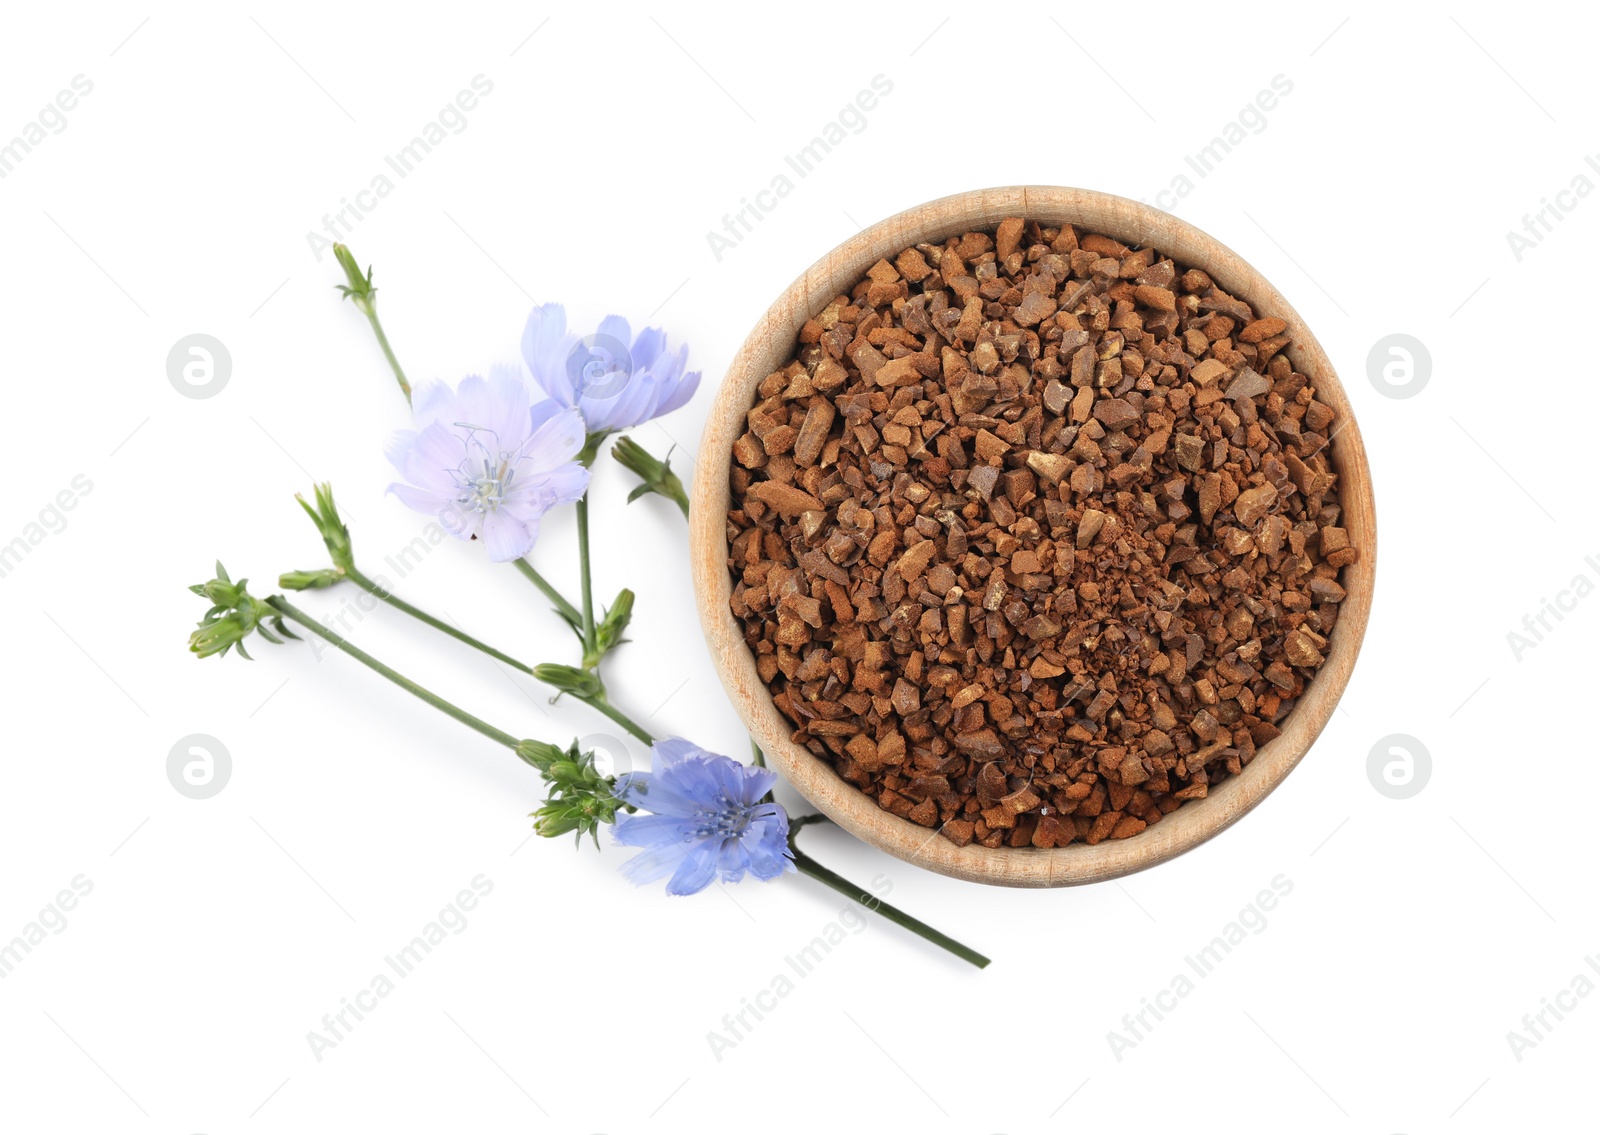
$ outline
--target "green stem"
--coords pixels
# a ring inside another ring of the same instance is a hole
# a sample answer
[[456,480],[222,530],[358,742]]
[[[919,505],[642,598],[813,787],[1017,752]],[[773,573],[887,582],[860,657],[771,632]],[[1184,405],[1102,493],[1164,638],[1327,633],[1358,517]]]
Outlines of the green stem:
[[587,492],[576,503],[576,513],[581,579],[583,666],[585,670],[594,670],[599,662],[596,639],[591,576]]
[[519,744],[519,739],[500,730],[449,702],[400,674],[352,644],[291,604],[281,594],[268,597],[265,601],[280,613],[415,696],[472,729],[504,746],[515,750]]
[[822,866],[799,849],[795,840],[799,830],[808,824],[825,820],[821,815],[810,815],[797,818],[791,822],[789,842],[796,868],[802,873],[846,896],[864,907],[981,969],[990,964],[990,959],[871,894],[834,872]]
[[410,404],[412,395],[411,387],[406,378],[395,354],[392,349],[379,319],[374,302],[370,300],[365,306],[368,319],[377,340],[396,378],[400,388]]
[[520,572],[526,577],[554,604],[563,618],[576,628],[580,626],[582,621],[581,613],[563,596],[535,569],[524,559],[519,558],[513,562]]
[[655,739],[652,735],[613,706],[604,696],[592,697],[572,695],[611,719],[646,745],[653,745]]
[[345,575],[360,588],[393,607],[446,634],[530,676],[534,673],[533,668],[399,598],[352,567],[346,570]]
[[[530,676],[538,677],[534,668],[406,602],[385,589],[353,567],[346,570],[345,574],[354,584],[391,606],[499,661]],[[603,696],[591,696],[574,693],[573,696],[609,718],[647,745],[653,744],[654,738],[650,733],[614,706]]]

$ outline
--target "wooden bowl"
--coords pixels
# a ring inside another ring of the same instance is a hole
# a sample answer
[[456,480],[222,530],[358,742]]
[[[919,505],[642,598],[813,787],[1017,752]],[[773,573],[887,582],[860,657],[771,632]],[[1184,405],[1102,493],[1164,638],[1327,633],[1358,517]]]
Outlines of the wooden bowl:
[[[715,665],[739,715],[776,770],[817,808],[853,835],[907,862],[956,878],[998,885],[1036,887],[1074,885],[1115,878],[1164,862],[1221,832],[1261,801],[1300,761],[1330,718],[1352,672],[1369,615],[1374,582],[1376,535],[1370,470],[1348,398],[1322,348],[1287,300],[1248,263],[1212,237],[1166,212],[1119,197],[1083,189],[1029,186],[977,190],[933,201],[874,224],[821,258],[779,296],[748,337],[723,379],[704,430],[692,496],[690,539],[698,610]],[[1324,664],[1281,725],[1282,734],[1263,746],[1241,774],[1221,781],[1205,799],[1190,801],[1133,837],[1050,849],[958,847],[931,830],[883,810],[864,791],[840,778],[830,765],[790,739],[793,727],[775,706],[731,610],[726,532],[732,443],[743,433],[759,382],[790,360],[800,327],[838,294],[846,293],[872,264],[907,247],[993,226],[1010,216],[1050,225],[1070,223],[1138,247],[1151,245],[1183,266],[1203,269],[1226,291],[1248,302],[1260,317],[1282,317],[1292,337],[1288,358],[1338,416],[1332,451],[1345,527],[1361,558],[1343,570],[1344,599]]]

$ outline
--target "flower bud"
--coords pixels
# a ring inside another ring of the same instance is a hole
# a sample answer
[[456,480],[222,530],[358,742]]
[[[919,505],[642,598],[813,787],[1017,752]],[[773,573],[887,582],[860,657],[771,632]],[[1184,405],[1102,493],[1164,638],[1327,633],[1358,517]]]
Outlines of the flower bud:
[[538,680],[552,686],[562,693],[567,693],[582,697],[598,697],[603,695],[603,687],[599,678],[595,674],[568,665],[544,663],[534,667],[533,676]]
[[549,838],[571,832],[588,833],[598,841],[598,827],[615,822],[616,811],[624,806],[612,793],[613,779],[602,775],[595,766],[592,752],[582,752],[576,739],[566,750],[542,741],[524,740],[516,747],[517,755],[539,770],[548,787],[545,803],[533,814],[536,833]]
[[656,493],[674,501],[687,517],[689,509],[689,502],[680,479],[671,471],[670,462],[658,459],[625,435],[617,440],[611,451],[616,460],[640,478],[641,483],[627,497],[629,503],[648,493]]
[[274,644],[282,644],[282,638],[298,638],[284,624],[282,615],[268,603],[257,599],[248,593],[246,580],[232,581],[219,561],[215,564],[217,575],[213,579],[190,587],[191,591],[208,599],[213,603],[189,638],[190,649],[202,658],[225,653],[232,648],[246,659],[251,659],[242,643],[253,631]]
[[515,750],[517,756],[535,768],[543,772],[551,767],[553,763],[563,757],[564,751],[558,747],[545,742],[533,740],[523,740],[517,746]]
[[548,838],[559,836],[578,829],[581,821],[570,809],[552,805],[546,805],[534,813],[536,834]]
[[341,574],[354,570],[353,549],[349,531],[339,515],[332,493],[331,484],[324,483],[314,486],[315,508],[297,493],[296,499],[318,529],[336,570]]
[[333,568],[314,571],[292,571],[281,574],[279,578],[279,586],[287,590],[323,589],[343,581],[344,576]]
[[345,298],[349,298],[362,313],[370,317],[374,309],[376,289],[372,286],[371,267],[364,277],[348,247],[341,243],[335,243],[333,248],[336,259],[346,275],[349,284],[337,286]]
[[596,648],[592,658],[586,656],[585,662],[591,665],[597,664],[600,658],[624,641],[623,635],[631,619],[635,594],[629,589],[623,588],[596,629]]
[[231,648],[238,648],[243,657],[250,658],[243,649],[242,642],[254,628],[254,623],[238,613],[232,613],[203,624],[191,633],[189,641],[190,650],[201,658],[225,653]]
[[[190,586],[190,590],[194,593],[208,599],[219,608],[231,608],[237,604],[242,593],[243,579],[236,585],[222,578]],[[218,567],[220,573],[221,567],[219,562]]]

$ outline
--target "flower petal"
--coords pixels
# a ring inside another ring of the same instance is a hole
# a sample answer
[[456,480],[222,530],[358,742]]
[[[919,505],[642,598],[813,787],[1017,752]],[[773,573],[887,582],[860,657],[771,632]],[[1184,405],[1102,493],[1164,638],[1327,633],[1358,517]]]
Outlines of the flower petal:
[[529,440],[524,452],[529,469],[543,471],[553,470],[574,459],[583,448],[588,433],[583,416],[575,409],[568,409],[550,417],[538,427]]
[[535,432],[551,419],[569,408],[552,398],[545,398],[532,404],[530,411],[531,432]]
[[728,837],[722,841],[717,850],[717,866],[723,882],[739,882],[751,864],[750,856],[742,840],[736,837]]
[[714,762],[728,759],[703,753],[657,770],[657,778],[663,788],[691,801],[699,808],[710,811],[715,808],[714,802],[721,791],[722,786],[715,772]]
[[591,475],[590,470],[576,462],[569,462],[550,471],[539,479],[538,487],[546,496],[547,501],[546,508],[559,504],[573,503],[580,499],[587,490]]
[[459,539],[470,540],[476,533],[479,519],[478,514],[465,511],[452,496],[444,495],[401,482],[389,484],[387,491],[394,495],[409,508],[429,516],[446,531]]
[[769,769],[745,765],[721,755],[711,755],[707,769],[716,780],[719,792],[728,799],[746,805],[756,805],[776,780],[776,774]]
[[702,374],[698,371],[684,374],[663,398],[656,409],[655,416],[659,417],[680,408],[690,400],[697,389]]
[[532,548],[537,538],[539,524],[537,516],[529,520],[523,520],[504,507],[486,513],[481,526],[482,536],[492,562],[509,562],[527,554]]
[[709,841],[703,841],[689,848],[688,854],[669,880],[666,888],[668,895],[691,895],[704,889],[716,878],[718,863],[716,849]]
[[651,847],[663,844],[685,844],[694,835],[695,822],[671,816],[644,815],[618,816],[613,826],[613,840],[623,846]]
[[559,304],[550,303],[534,308],[525,326],[521,346],[524,360],[534,381],[550,396],[567,406],[575,405],[575,394],[566,369],[566,359],[573,337],[567,333],[564,308]]
[[660,386],[657,377],[649,371],[635,373],[624,387],[613,397],[600,404],[609,429],[617,430],[630,428],[647,421],[654,416],[654,408],[659,400]]
[[[482,418],[489,399],[487,383],[481,375],[469,374],[458,383],[456,389],[457,412],[461,420],[467,421],[476,426],[483,426]],[[458,423],[447,423],[453,425]]]
[[456,392],[442,381],[430,380],[414,389],[412,400],[413,419],[419,429],[437,421],[456,418]]
[[392,465],[403,474],[406,469],[406,461],[417,440],[418,430],[397,430],[391,434],[385,445],[385,455]]
[[662,843],[649,846],[623,864],[621,869],[625,878],[638,885],[654,881],[675,872],[683,863],[688,855],[686,847],[670,843]]
[[712,755],[705,750],[685,739],[677,737],[657,739],[652,746],[652,754],[662,767],[671,767],[693,757],[700,757]]
[[[624,351],[628,351],[631,359],[632,355],[631,345],[632,341],[631,329],[626,318],[613,314],[605,317],[598,326],[596,336],[611,340]],[[604,343],[608,353],[613,350],[612,343]],[[631,365],[635,370],[639,365],[635,358]]]
[[387,490],[401,500],[408,508],[432,515],[444,510],[448,510],[454,501],[448,494],[402,482],[397,482],[389,485]]
[[702,810],[696,799],[684,794],[662,779],[661,773],[625,773],[618,776],[612,790],[614,795],[624,803],[666,818],[686,819],[698,817]]
[[456,436],[468,438],[468,447],[482,458],[494,459],[500,454],[516,454],[527,444],[531,429],[527,389],[519,377],[502,374],[493,382],[476,375],[466,377],[457,388],[459,419],[448,424]]
[[530,413],[530,391],[522,368],[504,363],[497,363],[491,367],[488,382],[493,401],[489,411],[490,425],[504,441],[504,449],[514,449],[532,433]]
[[750,856],[750,870],[758,879],[767,880],[794,869],[788,837],[789,825],[787,815],[781,806],[769,805],[773,813],[765,818],[753,821],[740,838]]
[[674,846],[664,844],[641,851],[623,864],[621,870],[625,878],[637,885],[642,885],[657,880],[675,870],[680,862],[683,852]]
[[646,327],[640,331],[631,348],[633,364],[636,370],[644,370],[651,369],[658,358],[665,349],[667,338],[664,330],[652,327]]
[[461,432],[440,423],[433,423],[414,434],[408,447],[397,455],[402,459],[395,462],[402,474],[412,483],[441,491],[454,490],[456,486],[456,476],[466,456],[466,446]]

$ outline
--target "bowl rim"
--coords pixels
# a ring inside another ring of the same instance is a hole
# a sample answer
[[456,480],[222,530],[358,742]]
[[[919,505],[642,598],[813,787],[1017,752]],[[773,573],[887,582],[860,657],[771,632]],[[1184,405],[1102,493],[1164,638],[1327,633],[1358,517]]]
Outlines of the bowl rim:
[[[972,190],[933,200],[870,225],[818,259],[786,288],[761,317],[728,367],[707,417],[698,452],[690,515],[690,549],[697,610],[716,670],[739,716],[774,768],[810,803],[851,834],[913,865],[966,881],[1021,887],[1055,887],[1115,879],[1165,862],[1217,836],[1258,804],[1298,765],[1330,718],[1352,674],[1370,614],[1376,571],[1376,526],[1370,469],[1350,401],[1321,345],[1282,294],[1244,259],[1202,230],[1155,207],[1091,189],[1033,185]],[[990,228],[1010,216],[1050,225],[1066,223],[1140,247],[1150,245],[1183,266],[1201,268],[1228,293],[1249,303],[1259,316],[1285,319],[1292,342],[1285,352],[1343,424],[1331,437],[1343,524],[1361,557],[1342,571],[1346,590],[1324,664],[1280,726],[1283,733],[1261,747],[1239,775],[1228,777],[1203,799],[1189,802],[1133,837],[1050,849],[959,847],[932,830],[884,811],[866,792],[842,779],[828,763],[789,739],[793,730],[775,705],[729,605],[733,585],[727,566],[726,516],[731,497],[728,475],[733,442],[742,434],[758,383],[789,360],[801,325],[837,294],[846,293],[871,265],[917,243]]]

